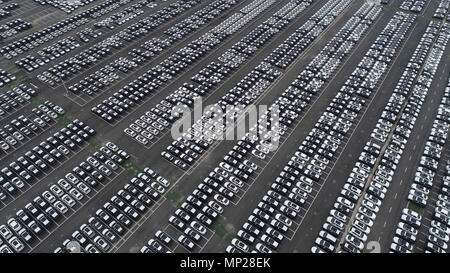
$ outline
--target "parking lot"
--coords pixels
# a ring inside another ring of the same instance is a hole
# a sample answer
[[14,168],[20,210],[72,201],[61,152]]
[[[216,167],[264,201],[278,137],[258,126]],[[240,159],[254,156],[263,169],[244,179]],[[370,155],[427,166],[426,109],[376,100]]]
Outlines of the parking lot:
[[[126,253],[273,252],[395,252],[399,253],[448,252],[450,229],[450,160],[447,140],[450,119],[449,0],[429,1],[391,0],[387,1],[339,0],[213,0],[106,0],[82,1],[77,7],[64,0],[50,0],[46,5],[33,0],[11,1],[0,3],[0,117],[0,252],[122,252]],[[172,128],[189,121],[175,138]],[[250,122],[254,105],[258,109],[254,122]]]

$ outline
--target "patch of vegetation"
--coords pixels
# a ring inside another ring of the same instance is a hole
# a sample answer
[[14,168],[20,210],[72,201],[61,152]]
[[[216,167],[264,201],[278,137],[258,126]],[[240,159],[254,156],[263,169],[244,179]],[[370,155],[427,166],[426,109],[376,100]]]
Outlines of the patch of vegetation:
[[38,106],[44,103],[44,100],[41,99],[37,97],[31,97],[30,100],[29,100],[32,105],[37,106]]
[[174,205],[179,206],[184,200],[183,196],[176,192],[172,190],[170,190],[165,194],[165,198],[172,202]]
[[[129,160],[125,161],[124,165],[123,165],[125,169],[126,170],[135,176],[139,173],[143,171],[140,167],[137,166]],[[100,146],[98,148],[102,147],[101,146],[101,143]]]

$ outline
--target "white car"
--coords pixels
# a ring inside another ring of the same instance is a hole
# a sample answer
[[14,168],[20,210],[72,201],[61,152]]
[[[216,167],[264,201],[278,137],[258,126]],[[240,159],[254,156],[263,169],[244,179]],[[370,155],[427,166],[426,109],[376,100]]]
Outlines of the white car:
[[263,234],[261,237],[261,241],[262,241],[267,244],[274,249],[277,249],[279,245],[279,242],[278,242],[272,238],[273,237],[266,235],[268,234]]
[[359,212],[356,215],[356,219],[360,220],[362,222],[368,226],[371,227],[373,226],[373,220],[364,214]]
[[58,197],[62,197],[60,196],[64,195],[64,191],[58,186],[54,184],[55,185],[50,186],[50,191]]
[[362,206],[358,208],[358,212],[366,216],[372,220],[375,220],[376,216],[376,214],[371,210],[364,206]]
[[4,141],[0,141],[0,146],[3,151],[8,151],[10,148],[10,146]]
[[163,186],[160,186],[162,185],[156,182],[152,182],[154,183],[151,183],[151,187],[155,190],[161,194],[165,192],[165,190]]
[[253,169],[254,170],[258,169],[257,168],[257,165],[254,163],[249,161],[249,160],[245,160],[244,159],[243,164]]
[[76,204],[76,203],[73,198],[72,198],[67,194],[66,194],[61,198],[62,200],[67,206],[72,207]]

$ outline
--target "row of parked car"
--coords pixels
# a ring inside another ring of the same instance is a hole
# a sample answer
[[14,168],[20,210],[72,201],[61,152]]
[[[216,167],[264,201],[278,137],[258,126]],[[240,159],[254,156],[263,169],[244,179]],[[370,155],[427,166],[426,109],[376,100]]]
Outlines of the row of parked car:
[[[158,229],[155,233],[153,238],[149,239],[149,240],[145,246],[141,247],[140,252],[143,253],[171,253],[171,252],[168,248],[172,246],[174,241],[172,237],[163,231]],[[184,241],[185,236],[183,236],[180,240]],[[193,229],[189,229],[190,232]]]
[[[129,157],[127,153],[119,149],[112,143],[107,143],[107,146],[102,146],[99,151],[90,156],[87,161],[81,163],[70,172],[56,182],[50,184],[48,188],[21,209],[17,211],[15,217],[8,218],[7,225],[0,226],[0,234],[9,244],[15,252],[21,252],[34,247],[37,241],[63,221],[68,217],[70,213],[80,208],[85,200],[91,198],[95,188],[106,181],[108,176],[111,176],[113,171],[117,170],[119,165],[123,163],[125,159]],[[1,246],[3,252],[10,252],[11,250],[6,243],[5,245]],[[78,121],[71,124],[81,127],[85,124]],[[115,152],[106,147],[117,148]],[[16,238],[13,243],[11,238]]]
[[[29,140],[34,138],[42,132],[54,124],[54,120],[65,113],[64,109],[48,100],[32,109],[33,115],[28,117],[22,115],[17,118],[12,120],[0,129],[0,151],[7,152],[17,149],[20,145],[25,143]],[[17,98],[21,98],[18,95]],[[25,102],[21,102],[22,105]]]
[[[12,199],[16,197],[27,187],[33,185],[39,177],[48,172],[61,161],[65,160],[70,154],[80,146],[84,144],[89,137],[95,134],[95,130],[78,120],[76,120],[55,133],[44,141],[30,149],[17,159],[1,169],[0,180],[1,189],[0,190],[0,201],[4,202],[8,199]],[[26,122],[25,118],[22,122]]]
[[[132,42],[151,32],[155,28],[159,26],[175,16],[180,14],[193,5],[190,1],[179,0],[176,3],[158,11],[144,19],[134,24],[122,31],[107,38],[76,55],[55,65],[46,71],[38,75],[38,78],[51,86],[54,86],[62,80],[66,80],[73,77],[89,67],[99,62],[103,59],[112,54],[113,50],[117,50],[121,48],[125,45],[125,42]],[[139,35],[132,34],[139,29]]]
[[244,7],[240,9],[240,12],[245,14],[249,13],[255,9],[258,6],[267,1],[263,0],[256,0],[254,1],[253,1]]
[[411,253],[413,249],[413,243],[415,242],[418,231],[421,225],[422,217],[418,212],[411,210],[407,208],[403,208],[400,220],[397,225],[395,229],[395,234],[393,238],[393,241],[390,246],[390,253]]
[[[256,28],[234,45],[231,49],[242,57],[239,61],[235,58],[225,59],[225,56],[221,56],[218,61],[213,61],[191,78],[192,82],[186,82],[173,93],[169,95],[158,104],[143,115],[126,129],[125,133],[139,142],[145,145],[160,133],[166,127],[165,124],[172,123],[180,117],[179,112],[193,106],[195,100],[207,95],[210,91],[227,77],[254,52],[265,44],[278,30],[273,28],[277,21],[273,21],[270,19],[265,22]],[[275,70],[262,77],[273,80],[277,74]],[[178,160],[176,164],[183,167],[188,167],[182,161]],[[238,90],[236,90],[234,95],[231,95],[225,98],[230,100],[238,94]],[[164,153],[165,158],[175,160],[169,153]],[[158,116],[166,121],[157,122]],[[188,162],[194,162],[185,156],[183,156]],[[162,125],[152,125],[153,121]],[[224,24],[229,24],[227,19]],[[248,83],[242,83],[242,85],[248,85]]]
[[[132,226],[137,221],[141,218],[144,213],[148,211],[159,199],[170,185],[170,182],[150,168],[146,167],[144,171],[135,176],[114,195],[88,219],[87,223],[82,224],[79,229],[74,231],[71,238],[64,241],[62,247],[58,247],[54,252],[72,252],[68,248],[69,242],[74,240],[80,244],[82,252],[91,253],[109,252],[112,247]],[[116,145],[112,151],[118,149]],[[109,147],[114,146],[110,142]]]
[[88,27],[76,33],[76,35],[82,42],[87,43],[91,41],[91,39],[95,39],[103,35],[103,32],[101,30],[92,28],[93,27]]
[[0,40],[3,40],[16,35],[29,29],[32,28],[32,24],[23,20],[20,18],[13,20],[1,25],[0,26]]
[[11,90],[8,90],[4,93],[0,94],[0,118],[6,117],[7,115],[11,114],[19,108],[25,103],[32,97],[36,96],[37,91],[30,87],[24,84],[20,84],[19,86],[15,87]]
[[[424,62],[428,52],[422,49],[429,49],[428,39],[433,40],[436,24],[431,23],[404,73],[398,83],[377,124],[385,124],[389,116],[389,122],[394,122],[401,113],[401,120],[394,129],[393,126],[382,127],[385,133],[385,139],[377,138],[375,132],[380,132],[380,126],[376,126],[371,135],[372,139],[366,144],[344,186],[332,210],[335,214],[326,219],[329,225],[334,222],[337,232],[330,234],[334,239],[319,237],[316,242],[318,246],[313,247],[312,252],[334,251],[337,243],[343,239],[342,250],[349,252],[361,252],[367,239],[377,214],[391,182],[397,165],[407,141],[409,134],[407,130],[411,130],[420,110],[420,106],[425,97],[426,92],[411,90],[412,84]],[[405,21],[405,25],[400,27],[397,35],[404,38],[414,18]],[[349,230],[343,231],[349,220],[356,213],[355,217]],[[383,150],[379,143],[386,145],[385,140],[389,140],[389,145]],[[364,198],[361,203],[357,203],[363,194]],[[372,180],[366,186],[369,175]],[[405,106],[403,113],[401,110],[404,105]],[[398,41],[395,46],[399,46]],[[385,152],[381,155],[381,150]],[[389,59],[393,58],[392,54]]]
[[[271,253],[277,249],[290,228],[293,227],[294,221],[301,209],[305,195],[313,189],[309,186],[313,181],[307,177],[301,176],[297,183],[297,187],[289,189],[291,184],[295,179],[300,174],[298,170],[302,168],[296,162],[297,157],[295,155],[285,167],[267,192],[261,199],[257,206],[237,233],[235,238],[231,239],[231,244],[226,247],[225,252],[232,253],[250,252]],[[262,150],[261,147],[270,151],[265,139],[256,137],[253,131],[259,128],[253,127],[247,137],[251,139],[254,144],[241,147],[245,152],[254,149]],[[273,127],[269,133],[276,132],[272,138],[282,136],[289,125],[284,125],[277,132],[275,128],[277,125],[271,121],[269,125]],[[260,119],[261,123],[272,110],[275,105],[280,106],[276,101],[269,110]],[[283,109],[281,113],[287,113],[291,110]],[[287,176],[294,178],[293,180],[284,177]]]
[[[251,13],[245,14],[238,12],[239,13],[234,13],[210,30],[209,32],[214,33],[226,33],[228,36],[234,33],[252,20],[258,15],[274,3],[271,1],[267,1],[262,4],[254,8]],[[252,2],[248,5],[250,5],[254,2]]]

